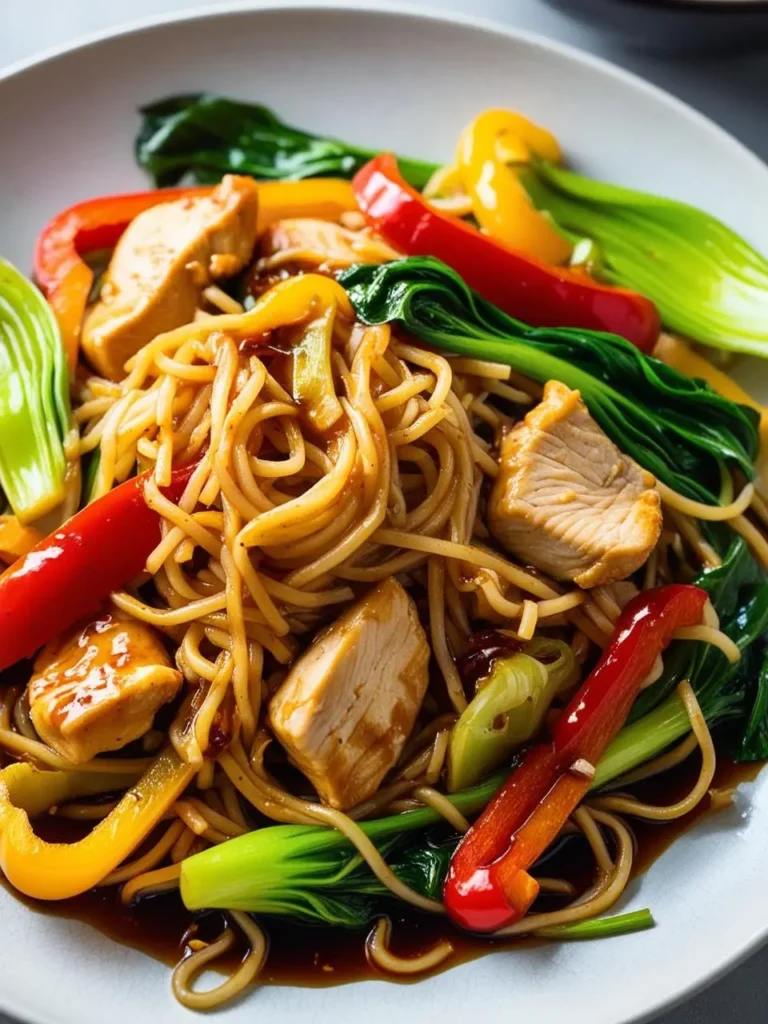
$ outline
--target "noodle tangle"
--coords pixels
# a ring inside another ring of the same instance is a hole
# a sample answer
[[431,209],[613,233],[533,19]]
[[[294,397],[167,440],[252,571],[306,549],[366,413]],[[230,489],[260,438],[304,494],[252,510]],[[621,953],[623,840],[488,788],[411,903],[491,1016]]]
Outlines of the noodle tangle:
[[[89,497],[101,497],[137,471],[144,473],[143,498],[160,519],[160,538],[137,584],[110,595],[119,612],[165,635],[185,684],[166,737],[195,779],[171,804],[150,837],[98,884],[120,886],[122,903],[178,889],[184,859],[252,830],[257,815],[269,824],[320,825],[340,832],[388,893],[425,915],[442,915],[445,907],[404,882],[359,824],[366,819],[429,807],[448,834],[463,835],[473,823],[444,792],[452,730],[474,696],[460,668],[476,632],[492,625],[515,645],[553,635],[570,645],[575,665],[588,667],[607,644],[629,596],[610,584],[588,591],[555,582],[495,550],[486,522],[488,488],[498,474],[499,439],[541,395],[541,385],[494,363],[428,351],[389,327],[357,324],[345,291],[328,275],[350,259],[301,247],[271,253],[256,264],[257,273],[281,279],[247,310],[218,286],[208,286],[194,322],[156,337],[132,358],[120,385],[83,372],[76,381],[75,434],[67,443],[80,456],[99,452]],[[421,715],[397,763],[374,795],[343,813],[284,781],[285,757],[274,751],[265,709],[290,666],[313,636],[370,586],[394,576],[414,595],[435,663]],[[614,792],[588,796],[560,834],[587,846],[594,865],[592,884],[581,894],[567,878],[539,878],[540,890],[560,909],[532,912],[494,938],[532,934],[557,937],[559,928],[604,913],[620,899],[632,872],[633,839],[623,816],[669,821],[691,811],[711,788],[716,763],[712,740],[690,683],[677,687],[693,731],[680,744],[621,780],[622,786],[669,769],[700,749],[700,777],[686,798],[668,807],[656,807]],[[749,483],[736,494],[728,474],[720,507],[705,506],[658,484],[665,511],[664,529],[636,584],[647,589],[722,563],[698,521],[728,522],[768,565],[768,544],[747,515],[750,509],[767,523],[768,505]],[[191,938],[171,980],[175,997],[189,1009],[207,1010],[233,999],[256,981],[267,957],[267,938],[250,915],[232,911],[213,942]],[[152,758],[96,758],[76,767],[40,740],[19,686],[0,693],[0,745],[11,755],[50,769],[142,773]],[[451,962],[455,947],[446,939],[413,958],[391,952],[391,919],[377,915],[365,947],[370,962],[387,974],[414,976]],[[424,191],[436,207],[461,214],[470,209],[456,166],[438,171]],[[343,240],[374,263],[397,255],[348,214]],[[741,655],[711,613],[703,624],[678,631],[677,638],[716,645],[732,663]],[[325,369],[299,388],[296,354],[321,322],[327,344],[316,362]],[[219,985],[200,991],[196,981],[239,944],[248,946],[238,966]],[[117,805],[112,799],[51,809],[58,817],[99,822]],[[182,495],[174,501],[168,491],[177,467],[190,467]],[[161,730],[141,750],[152,755],[167,739]],[[80,477],[69,483],[68,507],[77,507]],[[664,668],[660,658],[648,683]]]

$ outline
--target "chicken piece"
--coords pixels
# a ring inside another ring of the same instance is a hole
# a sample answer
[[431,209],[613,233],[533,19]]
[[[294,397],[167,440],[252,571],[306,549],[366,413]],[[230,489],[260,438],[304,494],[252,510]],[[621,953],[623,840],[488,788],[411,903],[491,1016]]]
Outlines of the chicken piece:
[[125,231],[114,251],[98,300],[85,317],[82,334],[83,350],[97,372],[115,381],[123,378],[125,362],[156,335],[192,321],[201,300],[201,293],[212,280],[233,275],[245,267],[254,249],[257,229],[258,187],[252,178],[229,175],[207,196],[187,197],[152,207],[136,217]]
[[397,760],[412,729],[427,687],[430,650],[413,601],[393,577],[378,585],[317,637],[308,650],[297,660],[270,703],[270,720],[275,734],[295,764],[313,784],[323,801],[336,808],[347,809],[370,797]]
[[271,258],[278,254],[291,262],[300,264],[304,267],[329,271],[343,269],[355,263],[382,263],[396,259],[401,255],[368,228],[352,230],[331,222],[313,218],[295,218],[278,221],[267,230],[260,243],[260,252],[269,268],[275,266],[277,261]]
[[502,440],[500,470],[489,501],[488,518],[491,532],[513,555],[561,580],[571,580],[584,589],[624,579],[644,563],[660,537],[662,519],[660,501],[653,477],[620,452],[586,410],[579,394],[556,380],[545,386],[543,400]]
[[159,637],[149,626],[114,612],[106,612],[97,619],[64,634],[46,646],[37,657],[28,690],[31,719],[41,739],[73,763],[84,763],[99,753],[119,749],[148,731],[159,708],[175,696],[181,684],[182,674],[174,669]]

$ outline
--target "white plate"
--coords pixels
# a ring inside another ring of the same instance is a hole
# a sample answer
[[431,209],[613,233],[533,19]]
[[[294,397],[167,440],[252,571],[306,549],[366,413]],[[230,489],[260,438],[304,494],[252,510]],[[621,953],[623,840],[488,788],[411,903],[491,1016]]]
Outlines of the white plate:
[[[78,199],[147,186],[131,158],[137,105],[174,93],[206,89],[269,103],[290,122],[366,144],[434,158],[448,157],[460,129],[478,110],[491,105],[517,108],[554,130],[572,159],[596,175],[689,201],[714,212],[768,251],[768,169],[730,137],[690,109],[618,68],[542,39],[466,20],[395,10],[282,7],[222,12],[145,26],[25,65],[0,78],[0,252],[28,269],[35,235],[50,215]],[[711,818],[676,844],[631,891],[626,907],[651,906],[659,926],[652,931],[598,943],[554,945],[488,956],[416,985],[366,982],[321,990],[266,987],[217,1017],[228,1024],[255,1020],[389,1024],[394,1020],[464,1024],[468,1020],[623,1024],[655,1012],[712,978],[763,939],[768,929],[768,890],[764,878],[768,840],[768,776],[744,791],[738,807]],[[174,1024],[198,1019],[172,1001],[167,968],[79,924],[31,913],[0,890],[0,1007],[34,1024]],[[751,365],[746,378],[768,398]]]

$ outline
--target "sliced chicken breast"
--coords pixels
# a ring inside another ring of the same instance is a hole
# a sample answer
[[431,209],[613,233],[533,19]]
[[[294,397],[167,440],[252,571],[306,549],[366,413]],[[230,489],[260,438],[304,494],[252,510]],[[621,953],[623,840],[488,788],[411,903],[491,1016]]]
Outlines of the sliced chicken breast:
[[397,259],[400,254],[388,245],[368,228],[353,230],[331,222],[313,218],[294,218],[279,221],[272,225],[261,239],[259,249],[267,264],[274,263],[270,258],[279,254],[292,262],[329,272],[343,269],[355,263],[381,263]]
[[213,280],[233,275],[243,269],[249,261],[255,245],[257,229],[258,187],[252,178],[229,175],[207,196],[188,197],[155,206],[136,217],[125,231],[114,251],[98,300],[85,317],[82,335],[83,350],[97,372],[115,381],[123,378],[125,362],[156,335],[192,321],[201,300],[201,293]]
[[395,763],[414,724],[428,683],[429,646],[412,599],[395,579],[387,579],[348,610],[298,658],[270,704],[270,720],[275,734],[301,772],[312,782],[323,801],[336,808],[347,809],[369,798]]
[[552,380],[546,385],[542,402],[504,437],[501,448],[500,471],[492,492],[487,515],[492,534],[515,556],[560,580],[571,580],[586,589],[624,579],[645,562],[659,538],[662,519],[660,501],[653,477],[620,452],[587,411],[578,392]]
[[65,634],[45,647],[37,657],[28,690],[31,719],[41,739],[73,763],[84,763],[100,753],[119,749],[144,734],[151,726],[156,712],[176,695],[183,677],[172,665],[158,634],[147,625],[115,613],[104,613],[100,618]]

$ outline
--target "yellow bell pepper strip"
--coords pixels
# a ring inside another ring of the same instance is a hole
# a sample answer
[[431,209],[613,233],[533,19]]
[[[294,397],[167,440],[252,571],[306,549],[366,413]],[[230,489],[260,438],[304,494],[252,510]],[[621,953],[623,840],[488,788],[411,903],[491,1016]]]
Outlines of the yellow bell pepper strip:
[[131,786],[138,780],[140,773],[135,771],[122,773],[90,772],[86,770],[60,771],[40,770],[27,762],[11,764],[0,772],[0,800],[6,796],[16,808],[33,817],[65,802],[122,790]]
[[307,274],[285,280],[267,291],[247,314],[222,315],[216,318],[216,328],[241,342],[243,350],[257,352],[263,347],[269,349],[269,334],[276,329],[312,320],[305,328],[293,351],[292,396],[319,430],[326,430],[344,413],[337,397],[331,371],[330,356],[333,324],[336,314],[353,322],[354,313],[346,292],[335,280],[318,274]]
[[43,534],[33,527],[23,525],[15,515],[0,516],[0,559],[9,565],[25,555],[44,540]]
[[[14,765],[0,772],[0,868],[9,882],[22,893],[35,899],[56,900],[71,898],[92,888],[128,857],[147,836],[193,778],[196,770],[182,761],[170,746],[159,755],[144,775],[132,785],[114,809],[81,841],[70,844],[47,843],[34,834],[29,816],[63,799],[115,789],[117,775],[95,775],[92,782],[78,788],[78,779],[67,780],[68,773],[38,772],[26,765]],[[81,778],[88,773],[70,773]]]
[[529,163],[532,156],[557,164],[561,159],[561,151],[556,139],[547,131],[518,114],[503,110],[488,110],[479,115],[462,133],[458,146],[457,161],[466,191],[471,200],[474,215],[481,228],[494,238],[550,264],[565,264],[571,256],[571,245],[556,229],[548,217],[536,210],[511,164]]
[[759,432],[760,449],[756,464],[759,478],[764,486],[768,486],[768,408],[757,401],[729,376],[679,338],[667,333],[662,333],[657,342],[653,355],[669,366],[691,377],[704,379],[722,396],[740,404],[746,405],[756,410],[760,416]]
[[[165,189],[123,195],[95,198],[75,205],[56,215],[40,233],[35,252],[35,276],[54,311],[59,324],[71,372],[76,365],[81,327],[94,276],[84,257],[90,253],[113,248],[132,220],[141,213],[159,204],[185,197],[209,195],[214,186]],[[289,217],[317,217],[336,220],[343,212],[357,209],[350,183],[336,179],[307,179],[302,181],[266,183],[260,184],[258,224],[261,232],[277,220]]]
[[262,234],[267,228],[279,220],[297,218],[317,218],[330,221],[338,221],[342,213],[359,211],[350,181],[333,178],[310,178],[297,181],[259,183],[258,233]]

